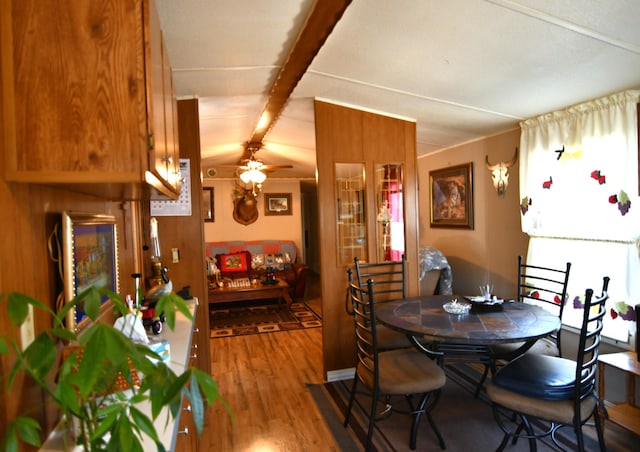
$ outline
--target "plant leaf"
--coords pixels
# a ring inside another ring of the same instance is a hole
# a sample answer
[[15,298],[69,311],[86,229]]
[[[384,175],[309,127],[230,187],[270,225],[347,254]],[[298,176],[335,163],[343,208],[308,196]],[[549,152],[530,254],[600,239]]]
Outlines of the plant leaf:
[[111,428],[114,424],[118,417],[118,415],[122,415],[121,411],[116,408],[107,413],[100,421],[96,429],[90,437],[90,441],[93,442],[98,439],[103,437]]
[[209,374],[199,369],[195,368],[192,370],[198,382],[200,390],[204,393],[208,404],[211,405],[217,400],[221,402],[232,419],[232,422],[235,422],[235,416],[231,408],[221,395],[216,382]]
[[189,400],[191,406],[192,416],[198,436],[202,434],[204,424],[205,412],[202,396],[195,373],[192,373],[187,393],[187,397]]
[[3,450],[7,451],[18,452],[18,438],[28,444],[39,447],[41,445],[39,433],[41,427],[34,419],[22,416],[18,416],[8,422],[7,429],[3,439]]
[[36,308],[43,310],[51,314],[55,318],[55,313],[47,306],[38,300],[27,295],[16,292],[9,292],[7,299],[7,312],[12,323],[17,326],[21,325],[25,320],[28,314],[29,304]]
[[[134,452],[143,452],[140,442],[140,437],[136,425],[131,423],[130,419],[126,416],[120,416],[117,423],[116,428],[112,430],[112,436],[108,444],[108,450]],[[116,447],[113,449],[110,447]]]
[[79,299],[83,300],[84,304],[83,310],[91,320],[95,321],[100,314],[100,310],[102,303],[102,296],[99,290],[95,286],[91,286],[78,296]]
[[52,336],[56,337],[68,342],[73,342],[77,340],[77,338],[76,334],[72,332],[65,328],[52,328],[48,330],[50,332]]
[[56,345],[47,334],[44,332],[37,336],[35,340],[24,350],[22,357],[27,368],[27,372],[39,381],[45,378],[52,368],[56,360]]
[[130,406],[130,414],[133,421],[137,426],[153,440],[157,445],[160,441],[153,423],[148,417],[134,406]]

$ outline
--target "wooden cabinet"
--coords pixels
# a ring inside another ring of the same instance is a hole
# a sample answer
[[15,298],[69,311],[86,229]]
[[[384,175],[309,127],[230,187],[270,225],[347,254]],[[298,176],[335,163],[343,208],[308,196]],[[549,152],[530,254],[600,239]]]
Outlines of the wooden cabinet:
[[[191,406],[188,399],[183,397],[180,416],[177,433],[175,452],[192,452],[199,450],[199,439],[193,418]],[[199,347],[198,343],[199,335],[199,330],[196,326],[193,331],[192,336],[192,343],[190,351],[189,366],[198,366],[198,355]],[[199,307],[200,310],[208,311],[207,306],[205,301],[204,305]]]
[[160,26],[153,0],[76,0],[62,3],[31,0],[13,0],[11,19],[3,18],[3,27],[8,24],[13,30],[2,33],[2,81],[9,93],[3,97],[3,111],[11,113],[4,118],[6,138],[5,178],[10,181],[61,185],[70,190],[93,194],[108,199],[139,199],[154,198],[161,194],[176,199],[179,194],[179,164],[175,117],[176,108],[170,66],[163,45]]
[[601,399],[605,400],[605,389],[606,385],[605,374],[605,367],[609,366],[625,373],[626,379],[626,389],[627,393],[626,402],[614,405],[607,403],[607,409],[610,421],[632,432],[637,435],[640,435],[640,407],[636,406],[635,399],[635,379],[640,376],[640,363],[635,352],[620,352],[616,353],[599,355],[598,360],[599,386],[599,395]]
[[179,424],[177,434],[175,450],[177,452],[192,452],[198,450],[198,440],[197,433],[193,419],[189,401],[184,397],[182,405]]

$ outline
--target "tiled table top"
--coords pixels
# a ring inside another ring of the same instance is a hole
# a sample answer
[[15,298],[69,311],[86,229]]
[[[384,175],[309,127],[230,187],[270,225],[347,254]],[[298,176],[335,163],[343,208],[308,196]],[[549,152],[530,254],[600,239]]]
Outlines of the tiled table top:
[[[472,310],[467,314],[448,314],[441,306],[451,300],[452,296],[434,295],[380,303],[376,304],[376,317],[379,322],[399,331],[416,336],[426,336],[438,341],[453,343],[484,345],[532,340],[546,336],[560,327],[560,322],[557,316],[539,307],[519,302],[504,302],[502,310],[493,312]],[[460,301],[464,298],[459,296]]]

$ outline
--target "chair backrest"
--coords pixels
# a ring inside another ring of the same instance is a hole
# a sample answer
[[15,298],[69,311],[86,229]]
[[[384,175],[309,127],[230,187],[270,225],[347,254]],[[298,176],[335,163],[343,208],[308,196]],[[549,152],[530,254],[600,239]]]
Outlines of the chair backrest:
[[370,278],[374,283],[373,288],[377,301],[406,298],[407,293],[406,288],[406,258],[404,253],[400,261],[392,261],[380,263],[364,263],[360,261],[358,257],[354,257],[355,279],[357,284],[363,289]]
[[593,393],[596,385],[596,376],[598,360],[599,347],[601,340],[601,333],[603,326],[603,321],[606,311],[605,304],[608,297],[607,291],[610,278],[604,276],[603,283],[602,292],[600,296],[593,298],[593,289],[587,289],[585,296],[583,319],[578,346],[576,373],[576,393],[576,412],[578,412],[579,403],[588,396]]
[[[571,266],[569,261],[563,269],[530,265],[526,264],[522,256],[518,256],[518,301],[523,302],[530,302],[534,304],[544,304],[554,312],[555,312],[561,320],[567,299],[567,287]],[[560,351],[560,330],[556,333],[551,335]]]
[[357,377],[364,381],[372,383],[377,387],[378,379],[378,349],[374,301],[374,284],[373,280],[369,279],[362,288],[360,284],[351,282],[349,285],[349,291],[353,314],[358,364],[356,368]]
[[561,269],[531,265],[526,264],[522,256],[518,256],[518,301],[524,302],[525,301],[544,302],[559,308],[561,317],[567,297],[567,287],[571,265],[568,261],[566,267]]

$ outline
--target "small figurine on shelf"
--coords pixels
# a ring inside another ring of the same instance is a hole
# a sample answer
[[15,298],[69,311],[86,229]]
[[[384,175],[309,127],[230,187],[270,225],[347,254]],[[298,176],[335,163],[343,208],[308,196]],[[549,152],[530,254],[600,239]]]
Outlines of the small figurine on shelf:
[[272,285],[277,283],[276,275],[275,271],[276,271],[274,267],[267,267],[266,272],[266,278],[263,282],[263,284],[265,284]]

